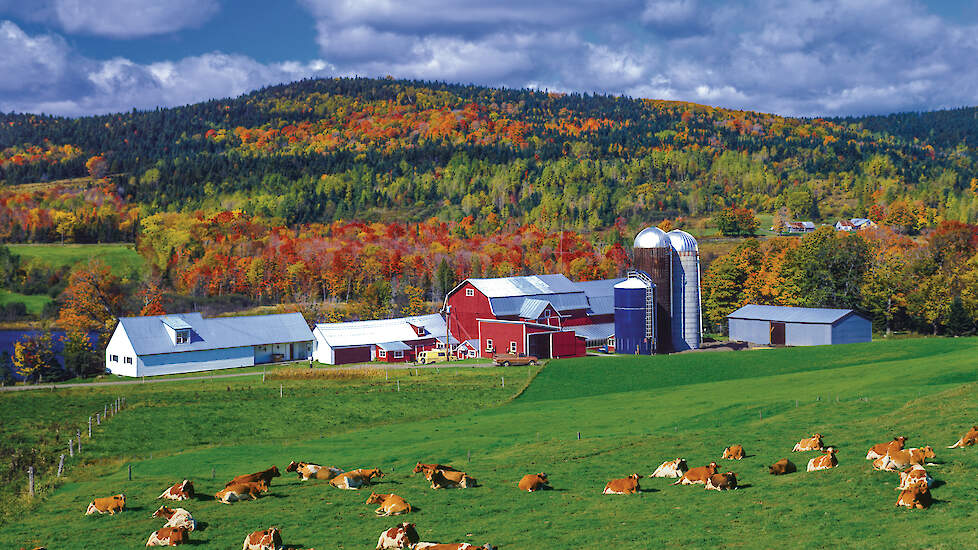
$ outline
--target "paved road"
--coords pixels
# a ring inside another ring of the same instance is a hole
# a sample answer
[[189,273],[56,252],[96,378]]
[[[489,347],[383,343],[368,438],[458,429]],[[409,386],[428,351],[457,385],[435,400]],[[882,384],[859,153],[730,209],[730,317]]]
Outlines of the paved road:
[[[246,373],[233,373],[209,375],[166,378],[157,378],[99,382],[25,385],[16,386],[0,387],[0,391],[20,391],[85,387],[98,387],[153,383],[178,382],[186,381],[220,379],[262,375],[262,372],[248,372]],[[493,363],[464,364],[460,365],[448,363],[439,363],[420,366],[409,363],[400,363],[387,365],[369,364],[361,364],[344,367],[334,367],[335,370],[345,370],[363,368],[378,369],[382,368],[393,369],[404,369],[450,367],[471,367],[478,368],[491,367]],[[296,366],[302,367],[306,363],[300,363]]]

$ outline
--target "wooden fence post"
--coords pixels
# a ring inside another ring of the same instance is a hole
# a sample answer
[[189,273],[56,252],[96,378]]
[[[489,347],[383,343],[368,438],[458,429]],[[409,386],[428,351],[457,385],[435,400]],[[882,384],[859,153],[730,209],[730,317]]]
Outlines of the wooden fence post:
[[35,467],[31,466],[28,468],[29,482],[29,492],[31,497],[33,497],[35,493],[34,488],[34,477],[35,473],[34,468]]
[[73,443],[71,438],[70,437],[68,441],[69,445],[69,456],[73,457],[74,455],[73,447]]
[[57,477],[61,477],[63,471],[63,467],[65,458],[65,454],[61,454],[60,456],[58,468],[57,473]]
[[88,420],[88,436],[90,440],[92,436],[92,417],[90,416]]
[[502,384],[502,388],[505,388],[505,381],[504,377],[501,377]]
[[396,381],[397,386],[397,390],[398,392],[400,391],[399,388],[399,380]]
[[131,462],[128,466],[128,480],[131,481],[132,479],[132,467]]
[[284,384],[280,384],[280,398],[284,397],[283,392],[283,390]]
[[80,454],[81,450],[81,446],[82,448],[81,441],[81,432],[79,429],[77,432],[77,449]]
[[101,426],[101,417],[100,413],[96,413],[96,419],[97,425]]
[[107,420],[108,414],[108,404],[104,405],[103,414],[103,418],[106,418]]

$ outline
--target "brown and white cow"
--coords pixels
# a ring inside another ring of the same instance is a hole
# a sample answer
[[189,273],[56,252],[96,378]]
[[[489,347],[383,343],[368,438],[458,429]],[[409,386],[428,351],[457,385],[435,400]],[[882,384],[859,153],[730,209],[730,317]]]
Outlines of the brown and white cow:
[[411,512],[413,507],[401,497],[394,494],[382,494],[372,493],[366,501],[366,504],[379,504],[380,506],[375,510],[375,514],[379,516],[386,516],[399,515]]
[[396,549],[407,549],[414,548],[420,540],[415,524],[411,523],[402,523],[383,532],[382,531],[375,550]]
[[711,462],[708,466],[693,468],[684,473],[680,479],[673,483],[673,485],[678,485],[705,484],[711,475],[718,473],[718,466],[715,462]]
[[298,478],[303,481],[310,479],[328,480],[332,479],[338,475],[344,473],[344,470],[334,466],[324,467],[318,464],[306,462],[297,462],[293,461],[286,467],[286,472],[297,472]]
[[518,482],[518,488],[522,491],[532,492],[550,488],[548,484],[548,478],[547,474],[542,472],[537,474],[527,474]]
[[896,437],[891,441],[877,444],[871,447],[867,453],[866,458],[868,460],[874,460],[886,455],[903,449],[907,438],[903,436]]
[[974,426],[963,436],[953,445],[947,448],[957,448],[971,446],[975,445],[978,441],[978,425]]
[[460,543],[448,544],[425,542],[421,542],[414,546],[414,550],[495,550],[495,547],[490,544],[486,544],[481,546],[477,546],[467,543]]
[[271,527],[264,530],[254,532],[248,535],[244,540],[242,550],[283,550],[283,545],[280,528],[275,527]]
[[168,521],[163,527],[182,527],[190,531],[196,530],[196,523],[189,511],[182,508],[170,508],[163,505],[153,513],[152,517],[157,518],[163,518]]
[[903,506],[911,509],[915,508],[920,509],[926,509],[931,505],[932,499],[928,487],[924,484],[917,484],[909,487],[901,492],[895,506]]
[[784,458],[769,466],[769,473],[772,475],[783,475],[796,472],[797,470],[796,465],[786,458]]
[[349,490],[356,490],[364,486],[369,486],[373,478],[382,478],[384,475],[381,470],[376,469],[358,469],[342,473],[338,475],[329,481],[331,485],[337,488]]
[[725,448],[722,455],[721,459],[736,460],[741,460],[746,456],[743,448],[740,444],[736,444]]
[[174,546],[182,544],[186,544],[190,542],[189,534],[189,530],[183,527],[164,527],[151,534],[145,546],[149,547],[154,546]]
[[681,478],[688,469],[687,461],[683,458],[676,458],[675,460],[663,462],[649,477],[658,478]]
[[233,484],[246,483],[252,483],[260,481],[264,481],[266,485],[271,486],[272,478],[281,476],[277,466],[272,466],[265,470],[251,474],[246,474],[237,476],[227,483],[226,487]]
[[640,490],[640,486],[639,482],[640,476],[636,473],[625,478],[615,479],[608,482],[603,490],[603,494],[612,494],[621,495],[638,493]]
[[475,479],[469,476],[464,472],[427,469],[424,472],[425,477],[431,484],[432,489],[462,488],[465,489],[475,487],[477,483]]
[[737,481],[736,474],[732,472],[728,472],[724,473],[719,473],[711,475],[707,480],[704,487],[708,490],[715,490],[720,491],[737,489]]
[[181,501],[188,500],[194,497],[194,490],[193,483],[190,481],[185,479],[183,482],[175,484],[164,491],[157,499],[167,499],[177,501]]
[[925,485],[929,488],[933,486],[934,480],[926,471],[923,465],[917,464],[913,464],[910,468],[904,471],[900,472],[900,482],[897,490],[905,490],[910,488],[911,486],[920,484]]
[[811,438],[803,439],[796,444],[792,450],[792,452],[800,452],[816,450],[823,450],[822,434],[816,433]]
[[925,447],[904,449],[882,457],[873,462],[874,469],[885,471],[896,471],[905,469],[914,464],[924,465],[927,458],[934,458],[936,455],[930,445]]
[[807,467],[807,471],[810,472],[834,468],[839,464],[835,456],[837,450],[833,447],[829,447],[824,450],[824,455],[813,458],[809,461]]
[[237,501],[254,500],[258,498],[262,492],[266,492],[269,488],[265,482],[261,480],[257,482],[231,484],[215,494],[215,499],[226,504],[230,504]]
[[416,474],[417,473],[423,473],[427,470],[431,470],[432,469],[436,470],[449,471],[459,471],[452,467],[447,465],[437,464],[427,464],[419,462],[418,461],[412,472]]
[[113,515],[117,512],[121,512],[125,507],[125,497],[122,493],[113,496],[101,498],[95,498],[87,508],[86,515],[90,515],[96,513],[103,514],[107,513]]

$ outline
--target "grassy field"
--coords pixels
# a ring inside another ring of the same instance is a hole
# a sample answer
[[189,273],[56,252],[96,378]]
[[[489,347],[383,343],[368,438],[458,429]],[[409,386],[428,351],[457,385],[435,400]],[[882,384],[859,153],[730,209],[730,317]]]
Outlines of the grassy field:
[[[773,548],[782,546],[876,548],[897,524],[901,548],[945,548],[971,546],[978,532],[972,518],[978,481],[978,449],[946,450],[977,418],[978,338],[905,340],[834,347],[691,354],[654,358],[608,357],[556,361],[545,367],[521,396],[510,401],[513,390],[531,374],[525,369],[459,369],[459,385],[444,371],[401,382],[401,392],[394,392],[387,381],[285,381],[287,398],[277,399],[278,383],[167,384],[130,390],[130,408],[111,422],[85,453],[90,464],[72,469],[68,480],[35,508],[0,528],[0,548],[39,543],[54,547],[140,547],[161,522],[149,518],[162,488],[186,477],[194,480],[200,494],[212,495],[229,477],[297,459],[346,467],[383,467],[388,474],[375,489],[401,495],[420,509],[404,519],[417,523],[423,540],[490,542],[504,548],[647,548],[659,546]],[[286,544],[306,548],[374,548],[378,534],[401,518],[375,518],[363,492],[339,491],[319,482],[302,483],[288,476],[276,480],[269,494],[258,501],[225,506],[205,498],[184,504],[207,528],[193,535],[203,548],[237,547],[247,532],[272,525],[282,527]],[[927,511],[896,509],[896,474],[873,471],[864,456],[868,446],[903,433],[913,446],[932,444],[937,450],[935,505]],[[683,455],[693,467],[717,459],[725,445],[744,444],[749,458],[721,465],[737,473],[743,488],[726,494],[670,485],[668,480],[642,479],[643,493],[631,496],[600,495],[607,479],[637,472],[646,476],[662,461]],[[102,402],[95,389],[0,397],[0,423],[30,441],[24,423],[50,423],[71,413],[61,403]],[[765,466],[787,456],[802,469],[813,453],[789,453],[793,443],[817,431],[839,450],[839,469],[772,478]],[[447,462],[464,468],[483,485],[471,490],[434,492],[406,469],[417,460]],[[124,492],[132,510],[115,517],[84,517],[83,510],[92,497]],[[524,473],[547,471],[555,491],[521,494],[513,486]],[[132,462],[134,479],[127,482],[126,464]]]
[[28,313],[36,315],[40,314],[47,303],[52,301],[52,297],[45,295],[26,295],[2,289],[0,289],[0,305],[4,305],[13,302],[20,302],[24,303],[27,309]]
[[55,267],[66,265],[70,266],[82,262],[86,262],[92,258],[97,258],[106,263],[116,275],[124,275],[134,270],[141,271],[144,267],[144,260],[135,250],[132,244],[122,243],[111,243],[107,244],[7,244],[13,254],[20,255],[24,261],[35,258]]

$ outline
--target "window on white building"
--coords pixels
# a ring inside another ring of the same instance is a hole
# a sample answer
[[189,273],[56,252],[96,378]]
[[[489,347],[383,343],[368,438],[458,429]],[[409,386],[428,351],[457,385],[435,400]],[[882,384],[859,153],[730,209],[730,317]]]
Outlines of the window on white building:
[[378,356],[381,358],[386,358],[386,350],[380,349],[378,352]]
[[509,351],[514,354],[517,353],[517,342],[511,340],[510,344]]
[[131,364],[133,363],[133,359],[130,357],[126,357],[125,356],[124,361],[127,364]]
[[474,295],[474,289],[470,288],[467,288],[466,291],[465,295],[468,297],[473,297]]
[[486,339],[486,351],[488,352],[492,352],[494,348],[493,347],[493,340],[491,339]]
[[467,354],[469,358],[475,358],[477,354],[475,350],[470,349]]
[[176,330],[176,344],[190,343],[190,333],[189,329],[185,329],[181,330]]
[[118,362],[119,360],[119,356],[117,355],[110,355],[110,361],[113,362]]

